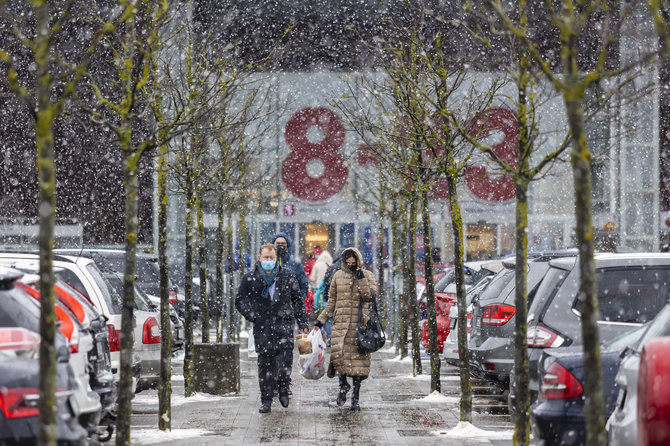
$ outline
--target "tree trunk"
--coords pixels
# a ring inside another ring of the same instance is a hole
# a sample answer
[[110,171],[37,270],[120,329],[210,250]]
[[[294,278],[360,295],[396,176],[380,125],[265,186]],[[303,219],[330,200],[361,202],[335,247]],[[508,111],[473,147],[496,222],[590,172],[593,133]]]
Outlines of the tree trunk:
[[192,174],[188,173],[186,180],[186,185],[185,189],[186,199],[185,243],[185,274],[184,281],[185,303],[185,319],[184,366],[185,396],[192,396],[194,392],[193,373],[193,362],[192,358],[193,350],[193,257],[193,210],[195,205]]
[[433,274],[432,241],[431,221],[430,216],[428,192],[427,188],[423,187],[421,194],[422,210],[422,221],[424,245],[424,260],[426,287],[427,306],[429,337],[431,373],[431,383],[430,392],[441,392],[440,371],[441,367],[439,353],[437,325],[437,316],[435,300]]
[[580,275],[579,296],[581,303],[581,317],[585,375],[584,389],[585,397],[586,429],[586,444],[597,446],[605,446],[607,442],[605,427],[605,408],[602,381],[602,373],[600,353],[599,328],[597,324],[598,314],[597,289],[594,256],[592,209],[591,197],[592,193],[590,155],[587,145],[581,101],[565,99],[569,125],[573,140],[571,156],[575,191],[577,245],[579,254],[579,271]]
[[38,106],[35,129],[36,135],[37,165],[39,188],[39,218],[40,230],[38,242],[40,255],[39,259],[41,300],[40,307],[40,333],[41,339],[39,351],[40,377],[39,382],[39,422],[38,440],[40,445],[56,445],[56,409],[55,394],[56,356],[55,341],[56,329],[53,262],[54,222],[56,199],[56,187],[53,132],[54,108],[50,102],[49,61],[49,13],[46,1],[40,1],[34,5],[36,25],[36,37],[35,59],[37,67],[36,78],[36,89]]
[[408,249],[410,242],[409,216],[405,216],[402,223],[403,229],[403,235],[398,239],[398,243],[402,245],[401,253],[402,257],[403,286],[402,293],[399,297],[400,300],[399,305],[400,322],[399,326],[400,334],[400,354],[402,359],[408,356],[408,334],[410,321],[409,320],[409,307],[411,297],[408,284],[412,282],[412,272],[410,268]]
[[223,342],[223,331],[221,325],[221,320],[224,314],[224,258],[224,239],[225,235],[223,226],[224,222],[224,196],[222,188],[219,186],[217,201],[217,233],[216,242],[217,246],[216,255],[216,288],[217,322],[217,342]]
[[455,279],[457,291],[458,329],[458,342],[460,369],[460,385],[461,389],[460,412],[460,421],[472,422],[472,392],[470,376],[470,368],[468,346],[467,327],[468,323],[467,316],[467,307],[465,287],[464,268],[463,229],[463,224],[456,186],[456,178],[448,174],[449,197],[454,244]]
[[515,422],[514,445],[528,445],[530,432],[530,403],[527,325],[527,290],[528,228],[528,182],[518,179],[516,189],[516,253],[515,276],[515,334],[514,338],[515,358],[514,368],[515,372]]
[[196,205],[197,213],[198,260],[199,268],[199,277],[200,285],[199,289],[200,305],[200,311],[202,327],[201,339],[203,343],[209,343],[209,329],[210,325],[209,306],[207,287],[207,261],[206,238],[204,220],[203,205],[204,191],[202,186],[198,186],[197,191]]
[[391,266],[392,276],[391,275],[393,295],[392,293],[393,305],[393,342],[396,347],[396,353],[399,353],[401,325],[406,326],[405,322],[401,320],[400,313],[402,291],[396,288],[396,282],[398,277],[402,277],[401,273],[402,269],[401,253],[402,236],[400,228],[397,206],[397,200],[393,199],[392,212],[390,217],[391,221],[392,253],[392,262]]
[[230,266],[230,271],[228,274],[227,279],[229,284],[228,288],[229,292],[228,301],[228,340],[231,342],[236,340],[236,334],[235,293],[233,279],[233,229],[232,216],[229,210],[227,221],[226,236],[226,255],[228,263]]
[[158,159],[157,179],[158,209],[158,251],[160,294],[161,339],[161,360],[158,395],[159,399],[158,424],[160,430],[171,430],[171,358],[172,350],[171,327],[169,309],[169,276],[167,250],[168,246],[167,225],[168,206],[167,177],[168,148],[166,144],[160,147],[160,155]]
[[243,205],[240,211],[239,233],[240,249],[240,276],[247,272],[246,268],[245,253],[248,248],[246,241],[247,241],[247,220],[248,210],[246,206],[247,205]]
[[124,171],[125,208],[126,215],[125,217],[126,235],[122,306],[120,366],[120,372],[118,406],[116,422],[116,446],[130,445],[131,416],[132,408],[131,400],[133,396],[132,387],[133,376],[134,326],[136,249],[137,231],[138,227],[137,180],[139,154],[133,153],[130,148],[130,122],[123,124],[125,131],[120,143],[125,154]]
[[387,302],[386,303],[385,281],[384,248],[385,239],[384,216],[386,212],[385,205],[382,198],[380,201],[380,205],[378,215],[378,246],[377,257],[378,263],[377,267],[378,273],[378,279],[377,283],[378,287],[378,295],[377,300],[381,319],[383,327],[388,327]]
[[422,367],[420,353],[420,341],[421,333],[419,327],[419,321],[418,308],[416,294],[416,248],[417,226],[417,199],[416,194],[414,191],[410,199],[409,228],[408,267],[407,274],[408,280],[407,293],[409,301],[410,317],[410,322],[412,337],[412,348],[413,370],[414,376],[422,374]]
[[[518,175],[515,179],[516,187],[516,234],[515,238],[516,248],[515,279],[515,335],[514,339],[515,357],[514,369],[515,373],[515,431],[513,441],[515,445],[528,445],[530,440],[530,401],[527,326],[528,303],[527,298],[528,224],[528,197],[529,179],[522,175]],[[528,57],[526,53],[517,54],[519,71],[517,82],[518,86],[517,119],[519,127],[519,138],[517,150],[517,168],[520,173],[529,172],[529,154],[532,149],[528,119],[529,115],[527,93],[530,77],[528,70]],[[523,26],[528,22],[525,13],[526,0],[520,2],[519,7],[520,20]]]

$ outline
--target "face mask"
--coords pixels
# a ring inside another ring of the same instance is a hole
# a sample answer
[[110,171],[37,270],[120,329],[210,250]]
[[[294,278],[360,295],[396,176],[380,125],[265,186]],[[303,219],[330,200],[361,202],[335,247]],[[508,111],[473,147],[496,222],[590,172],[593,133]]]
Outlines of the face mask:
[[282,257],[286,254],[287,250],[287,247],[284,245],[277,245],[276,247],[278,256],[281,257]]
[[347,264],[346,266],[350,271],[355,272],[357,268],[357,265],[355,264],[351,265]]
[[270,261],[264,260],[266,261],[261,261],[261,265],[264,270],[266,271],[270,271],[274,269],[276,262],[274,261]]

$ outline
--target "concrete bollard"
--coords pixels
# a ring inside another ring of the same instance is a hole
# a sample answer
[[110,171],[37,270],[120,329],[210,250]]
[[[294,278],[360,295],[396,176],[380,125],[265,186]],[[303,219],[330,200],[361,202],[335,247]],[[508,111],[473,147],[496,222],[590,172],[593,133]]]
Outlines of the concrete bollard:
[[240,387],[240,356],[239,343],[227,343],[223,344],[209,343],[195,343],[193,347],[194,386],[195,392],[202,392],[217,395],[224,395],[234,393],[239,395]]

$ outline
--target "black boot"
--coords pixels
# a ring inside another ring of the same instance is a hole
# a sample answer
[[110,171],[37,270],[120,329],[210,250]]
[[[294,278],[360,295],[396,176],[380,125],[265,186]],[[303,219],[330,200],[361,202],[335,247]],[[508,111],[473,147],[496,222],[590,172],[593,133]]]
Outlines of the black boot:
[[267,413],[271,412],[271,405],[272,401],[271,400],[269,401],[263,401],[260,408],[259,409],[259,413]]
[[358,377],[353,377],[353,388],[351,400],[351,411],[360,411],[359,400],[360,385],[362,380]]
[[339,406],[343,406],[346,401],[346,396],[351,387],[347,382],[346,377],[346,375],[340,375],[339,379],[340,385],[340,389],[337,397],[336,404]]

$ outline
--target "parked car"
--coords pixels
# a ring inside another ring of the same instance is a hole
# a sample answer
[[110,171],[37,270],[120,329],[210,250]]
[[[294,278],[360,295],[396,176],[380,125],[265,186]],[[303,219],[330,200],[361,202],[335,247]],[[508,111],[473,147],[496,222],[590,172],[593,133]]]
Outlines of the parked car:
[[[136,321],[134,333],[134,350],[140,357],[142,364],[140,378],[137,384],[137,391],[153,388],[157,387],[159,380],[161,357],[161,348],[160,315],[154,306],[143,297],[136,289],[134,302],[135,304],[134,316]],[[103,271],[103,275],[111,287],[111,291],[118,294],[123,292],[123,277],[115,272]]]
[[[531,424],[534,438],[541,441],[544,446],[563,445],[586,445],[585,433],[584,362],[583,350],[581,346],[545,350],[540,361],[540,372],[541,380],[538,400],[531,406]],[[614,410],[619,389],[615,379],[621,360],[621,353],[630,346],[636,344],[644,333],[646,326],[642,326],[604,343],[601,347],[601,362],[603,377],[602,383],[605,401],[605,417],[609,416]]]
[[[596,277],[598,294],[598,323],[601,342],[605,342],[654,318],[667,302],[670,290],[670,253],[626,253],[606,254],[595,254]],[[528,347],[531,401],[537,398],[540,383],[538,366],[541,355],[548,348],[562,348],[582,345],[581,317],[579,296],[579,270],[577,257],[550,260],[550,267],[529,307],[528,320]],[[513,407],[514,389],[511,385],[510,392],[510,403]]]
[[[113,289],[103,276],[93,260],[89,258],[60,255],[55,255],[53,265],[55,269],[55,275],[83,294],[95,308],[107,318],[108,339],[110,350],[111,369],[117,381],[120,361],[120,339],[119,335],[121,328],[121,297]],[[39,261],[38,253],[12,252],[0,252],[0,263],[5,264],[18,261],[35,263]],[[133,359],[134,377],[138,374],[141,368],[140,360]],[[142,339],[135,337],[134,351],[140,350]],[[138,381],[133,378],[133,391]]]
[[[158,259],[156,255],[145,253],[136,253],[136,284],[146,295],[160,297],[160,281]],[[56,250],[56,252],[92,258],[102,270],[112,271],[123,274],[125,262],[125,250],[116,249],[92,248],[82,249],[83,250],[63,249]],[[169,276],[168,278],[170,287],[169,290],[169,296],[170,303],[175,309],[179,315],[183,318],[184,306],[184,296],[178,292],[179,288]]]
[[638,376],[638,403],[637,407],[638,433],[637,438],[639,446],[664,446],[670,444],[670,392],[667,388],[667,384],[670,377],[670,337],[666,336],[650,340],[643,347],[640,356],[640,364]]
[[[0,444],[37,444],[39,408],[38,410],[40,368],[38,358],[40,338],[37,332],[39,328],[39,309],[29,296],[15,286],[15,282],[24,274],[20,271],[0,266]],[[59,443],[84,444],[88,433],[78,422],[79,410],[74,397],[75,379],[69,360],[70,355],[68,342],[62,334],[57,331],[55,340],[56,354],[56,407],[58,416],[56,418],[56,435]]]
[[[443,277],[449,281],[441,280],[436,287],[435,297],[437,313],[438,343],[438,349],[440,353],[444,353],[444,346],[451,334],[457,320],[457,300],[455,280],[455,275],[453,271]],[[488,279],[492,278],[502,267],[502,261],[484,261],[482,262],[468,262],[465,268],[466,290],[466,299],[468,308],[471,304],[473,294],[469,292],[476,287],[479,292],[483,286],[478,285],[485,282],[488,283]],[[424,320],[422,326],[422,344],[427,350],[429,347],[429,338],[428,321]],[[472,317],[468,309],[468,320]],[[468,334],[470,330],[470,326],[468,323]]]
[[[455,267],[450,267],[444,271],[444,274],[435,282],[434,291],[436,300],[453,303],[457,297],[456,293],[455,274]],[[466,262],[464,266],[465,285],[466,291],[472,286],[480,281],[484,276],[493,276],[495,271],[483,267],[482,265],[491,264],[491,261],[478,261],[474,262]],[[424,285],[419,295],[418,300],[420,319],[427,319],[427,297]]]
[[[55,295],[59,304],[65,309],[72,318],[77,320],[81,326],[79,329],[92,336],[93,348],[89,349],[87,355],[88,360],[85,370],[89,376],[89,384],[92,390],[97,393],[102,407],[101,416],[104,417],[112,411],[117,397],[117,388],[115,379],[111,371],[111,362],[107,328],[106,324],[107,318],[96,309],[85,296],[57,277],[54,286]],[[10,266],[26,274],[20,281],[32,287],[39,293],[39,282],[38,278],[39,266],[36,262],[12,261]],[[88,430],[94,432],[100,420],[90,419]],[[112,435],[110,430],[107,435]],[[97,437],[102,438],[101,433]]]
[[[515,257],[509,257],[503,261],[503,268],[487,287],[473,302],[471,335],[469,349],[471,372],[476,376],[482,377],[499,386],[503,391],[507,391],[514,362],[514,335],[516,322],[515,291]],[[527,267],[527,290],[528,302],[532,302],[535,294],[549,266],[549,261],[556,258],[569,257],[576,255],[576,250],[564,250],[560,251],[545,253],[529,259]]]
[[[638,411],[639,403],[638,399],[639,383],[638,374],[640,367],[640,354],[645,346],[653,339],[665,336],[670,336],[670,304],[666,304],[648,325],[639,340],[628,348],[622,355],[623,357],[615,380],[619,388],[615,409],[609,417],[606,426],[608,437],[608,444],[612,446],[638,446]],[[662,391],[664,387],[658,386],[655,391]]]
[[[453,305],[450,309],[449,316],[449,329],[448,334],[444,343],[443,355],[446,363],[455,366],[459,366],[460,362],[458,340],[458,309],[457,305]],[[469,343],[471,332],[471,326],[473,302],[489,284],[494,276],[486,276],[468,290],[466,294],[467,321],[467,338]],[[500,265],[502,269],[502,261]]]
[[[91,388],[89,371],[91,366],[87,356],[94,347],[93,337],[90,328],[90,321],[84,317],[84,323],[80,322],[59,299],[57,292],[54,308],[60,332],[65,336],[69,343],[70,353],[70,362],[77,385],[74,389],[74,396],[80,411],[79,419],[80,423],[90,435],[97,435],[97,427],[102,417],[102,407],[99,395]],[[41,295],[36,287],[30,286],[40,279],[37,275],[28,275],[16,281],[15,286],[34,299],[34,303],[39,307],[41,303]],[[39,326],[39,316],[33,320]],[[26,304],[31,306],[32,302]]]

